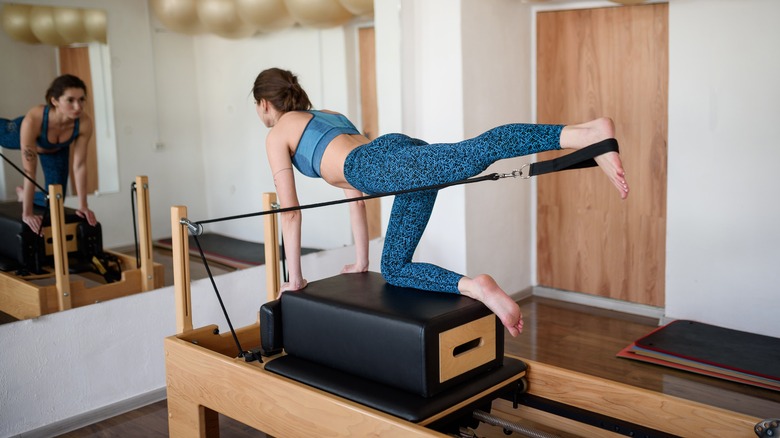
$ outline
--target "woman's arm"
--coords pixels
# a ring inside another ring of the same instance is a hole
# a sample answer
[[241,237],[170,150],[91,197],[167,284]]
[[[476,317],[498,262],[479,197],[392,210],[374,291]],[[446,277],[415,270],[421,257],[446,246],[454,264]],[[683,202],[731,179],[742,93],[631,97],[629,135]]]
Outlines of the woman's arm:
[[[299,206],[299,201],[297,195],[289,150],[285,141],[272,130],[269,134],[266,141],[266,150],[273,177],[278,199],[282,208],[286,208]],[[300,210],[280,213],[281,224],[285,253],[289,275],[289,281],[282,284],[280,292],[304,289],[307,283],[303,276],[301,266],[301,229],[302,219]]]
[[88,208],[87,195],[87,156],[88,144],[93,132],[93,126],[91,118],[85,114],[80,117],[79,135],[72,144],[73,152],[73,171],[79,207],[78,206],[77,213],[80,217],[85,218],[90,225],[95,226],[97,223],[94,213]]
[[[350,217],[355,245],[356,257],[356,263],[344,266],[341,273],[353,273],[366,272],[369,266],[368,245],[368,228],[365,201],[354,201],[349,203],[350,209]],[[347,198],[355,198],[363,196],[363,193],[354,189],[345,189],[345,194]]]
[[37,152],[36,139],[40,132],[42,125],[42,107],[35,107],[28,111],[22,122],[20,135],[22,166],[25,173],[29,178],[24,178],[22,194],[22,221],[31,228],[33,232],[38,233],[42,222],[42,217],[34,214],[33,202],[34,198],[35,186],[31,180],[35,181],[37,170],[38,156]]

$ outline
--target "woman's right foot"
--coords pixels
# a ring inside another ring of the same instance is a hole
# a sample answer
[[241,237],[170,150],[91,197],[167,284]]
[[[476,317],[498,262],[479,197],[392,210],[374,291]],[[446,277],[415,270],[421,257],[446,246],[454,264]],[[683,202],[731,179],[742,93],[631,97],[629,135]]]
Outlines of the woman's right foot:
[[[562,148],[574,149],[577,150],[615,136],[615,131],[614,122],[609,118],[604,117],[588,122],[576,125],[566,126],[562,132],[560,142]],[[619,153],[615,152],[608,152],[595,158],[596,162],[605,173],[610,181],[618,190],[622,199],[627,198],[629,190]]]
[[627,199],[629,188],[625,178],[625,174],[619,154],[616,152],[608,152],[595,158],[595,161],[604,172],[612,183],[618,190],[622,199]]

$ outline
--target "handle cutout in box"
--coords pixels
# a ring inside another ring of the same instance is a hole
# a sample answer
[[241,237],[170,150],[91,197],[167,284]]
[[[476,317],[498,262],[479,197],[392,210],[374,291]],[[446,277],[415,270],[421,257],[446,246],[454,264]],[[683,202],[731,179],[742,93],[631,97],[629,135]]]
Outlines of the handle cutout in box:
[[453,357],[457,357],[461,354],[465,353],[482,345],[483,341],[482,336],[472,340],[464,343],[453,348]]
[[496,358],[496,317],[492,314],[481,318],[443,332],[439,334],[439,382],[442,383],[491,361]]

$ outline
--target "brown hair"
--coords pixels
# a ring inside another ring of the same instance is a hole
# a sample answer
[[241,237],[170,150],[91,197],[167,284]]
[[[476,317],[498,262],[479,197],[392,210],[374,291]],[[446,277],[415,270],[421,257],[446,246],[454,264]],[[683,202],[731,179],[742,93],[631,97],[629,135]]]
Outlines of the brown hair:
[[52,98],[56,100],[64,94],[66,89],[73,88],[82,89],[86,96],[87,90],[85,83],[81,79],[76,76],[68,74],[65,74],[54,79],[47,91],[45,96],[47,105],[50,105]]
[[266,99],[278,110],[282,112],[310,110],[313,107],[306,93],[300,85],[296,76],[288,70],[284,70],[277,68],[271,68],[261,72],[256,78],[252,91],[256,102]]

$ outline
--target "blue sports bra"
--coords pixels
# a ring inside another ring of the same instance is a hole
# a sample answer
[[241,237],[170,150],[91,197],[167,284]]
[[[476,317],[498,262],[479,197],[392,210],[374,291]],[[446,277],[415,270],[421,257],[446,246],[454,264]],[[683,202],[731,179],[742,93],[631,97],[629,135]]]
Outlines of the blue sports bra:
[[[0,130],[0,146],[9,149],[21,149],[20,141],[21,125],[25,115],[12,120],[0,119],[2,126]],[[64,142],[54,144],[49,142],[48,137],[48,116],[50,107],[47,104],[44,108],[41,130],[40,134],[36,142],[39,147],[46,149],[57,150],[68,146],[79,136],[79,118],[74,121],[74,129],[71,137]]]
[[46,149],[58,149],[67,147],[79,136],[79,119],[75,119],[73,132],[71,137],[67,140],[61,143],[50,143],[48,139],[48,125],[49,117],[48,117],[50,106],[46,105],[44,108],[43,118],[41,132],[37,142],[39,147]]
[[341,134],[360,134],[356,127],[343,115],[311,110],[307,112],[313,115],[303,132],[292,159],[292,164],[303,174],[310,177],[321,177],[320,170],[322,157],[326,148],[335,137]]

